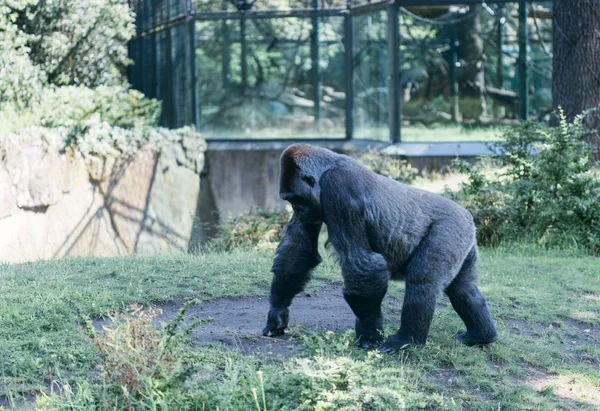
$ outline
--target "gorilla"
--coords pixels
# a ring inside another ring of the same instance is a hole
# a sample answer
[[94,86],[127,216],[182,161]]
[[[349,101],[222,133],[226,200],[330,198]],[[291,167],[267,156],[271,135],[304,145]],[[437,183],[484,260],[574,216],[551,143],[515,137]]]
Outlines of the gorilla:
[[[497,333],[486,302],[476,285],[476,267],[478,255],[473,219],[469,212],[450,200],[438,195],[412,187],[374,173],[349,157],[312,145],[296,144],[285,149],[280,158],[280,197],[292,205],[293,215],[278,246],[272,268],[273,276],[270,293],[270,308],[263,336],[282,335],[288,326],[289,308],[294,297],[303,290],[313,269],[322,261],[318,251],[318,237],[323,223],[327,226],[329,241],[336,251],[342,271],[344,283],[343,296],[355,315],[356,346],[392,354],[409,347],[425,344],[435,309],[437,295],[443,290],[448,296],[454,309],[465,324],[467,330],[457,333],[455,340],[468,346],[489,344],[497,340]],[[383,320],[381,306],[390,279],[404,280],[406,285],[399,330],[382,343]]]

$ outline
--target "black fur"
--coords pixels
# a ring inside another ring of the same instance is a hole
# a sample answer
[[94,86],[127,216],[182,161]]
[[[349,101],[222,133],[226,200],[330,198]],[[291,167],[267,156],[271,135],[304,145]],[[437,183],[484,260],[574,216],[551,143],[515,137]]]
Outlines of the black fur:
[[[456,336],[456,341],[469,345],[487,344],[497,340],[495,327],[486,303],[476,285],[476,264],[478,256],[472,217],[465,209],[445,198],[375,174],[347,156],[337,154],[325,149],[308,145],[292,145],[283,152],[280,162],[281,172],[280,197],[291,203],[294,213],[276,253],[270,297],[271,307],[263,335],[281,335],[288,325],[289,307],[295,295],[303,289],[311,272],[320,262],[317,244],[322,222],[327,225],[330,242],[338,253],[344,279],[344,297],[356,316],[356,345],[363,348],[374,348],[391,353],[415,345],[425,344],[435,308],[437,296],[443,289],[468,329]],[[382,320],[381,305],[390,278],[406,281],[406,289],[399,330],[382,344]]]

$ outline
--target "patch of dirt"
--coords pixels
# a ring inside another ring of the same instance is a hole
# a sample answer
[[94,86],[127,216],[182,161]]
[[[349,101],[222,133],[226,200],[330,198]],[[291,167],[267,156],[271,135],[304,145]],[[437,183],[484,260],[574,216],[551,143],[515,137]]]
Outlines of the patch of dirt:
[[[266,324],[269,302],[267,297],[250,297],[246,298],[221,298],[192,307],[187,312],[187,318],[192,319],[212,318],[210,322],[201,325],[192,332],[191,337],[196,344],[219,343],[246,354],[256,353],[289,356],[298,354],[300,344],[293,337],[293,332],[288,331],[285,335],[275,338],[262,336],[262,331]],[[354,326],[354,315],[342,296],[341,287],[329,286],[316,295],[302,293],[295,298],[290,308],[289,326],[301,326],[312,330],[342,332]],[[158,321],[168,321],[175,316],[183,304],[177,303],[160,307],[163,311]]]
[[577,333],[581,335],[582,339],[586,340],[589,342],[600,342],[600,326],[587,323],[573,319],[569,318],[565,320],[566,324],[570,327],[577,330]]
[[[210,322],[202,324],[192,331],[190,336],[196,345],[219,343],[245,354],[280,355],[286,357],[300,354],[300,341],[294,337],[293,330],[280,337],[275,338],[262,336],[262,331],[265,326],[269,304],[267,296],[240,298],[221,298],[205,302],[189,308],[186,313],[186,324],[197,320],[211,318]],[[342,285],[329,285],[314,294],[302,293],[296,296],[291,306],[289,323],[292,329],[297,327],[320,331],[331,331],[339,333],[354,329],[355,317],[342,295]],[[387,294],[383,304],[383,310],[386,323],[399,324],[402,304],[401,296]],[[155,320],[157,325],[172,320],[184,304],[184,301],[157,306],[163,311]],[[94,321],[95,328],[99,330],[110,323],[109,319]],[[446,309],[445,305],[438,305],[438,309]]]
[[595,409],[600,408],[600,392],[590,383],[576,374],[556,375],[532,370],[530,376],[523,382],[529,387],[541,394],[546,394],[550,393],[554,396],[568,401],[578,409],[588,408],[590,405]]
[[532,326],[522,320],[511,319],[505,322],[505,329],[510,333],[532,337],[542,338],[549,333],[556,332],[560,334],[562,350],[572,356],[569,362],[575,363],[586,362],[592,364],[596,364],[598,360],[581,351],[581,348],[600,344],[600,327],[596,326],[570,318],[561,318],[561,322],[554,322],[547,325],[536,324]]
[[[200,345],[214,343],[219,343],[245,354],[261,354],[289,356],[299,354],[299,342],[293,338],[293,332],[288,331],[285,335],[276,338],[262,337],[262,331],[265,325],[269,306],[268,297],[262,296],[240,298],[221,298],[205,302],[189,308],[186,313],[186,325],[203,318],[212,320],[200,325],[192,331],[190,337],[194,343]],[[353,314],[343,298],[341,288],[330,285],[315,295],[301,293],[295,298],[290,309],[290,326],[301,326],[314,330],[341,332],[353,327],[354,321]],[[163,311],[155,320],[157,324],[168,322],[175,317],[185,302],[175,302],[158,306]],[[95,327],[99,329],[110,324],[109,318],[94,322]]]
[[512,319],[505,321],[505,329],[509,332],[514,334],[527,336],[530,337],[534,337],[542,335],[541,329],[535,330],[531,327],[526,322],[521,320]]

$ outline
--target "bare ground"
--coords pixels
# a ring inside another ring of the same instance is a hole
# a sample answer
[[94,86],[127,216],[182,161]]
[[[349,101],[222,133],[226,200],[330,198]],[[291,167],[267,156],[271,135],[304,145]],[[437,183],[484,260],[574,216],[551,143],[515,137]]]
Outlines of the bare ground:
[[[186,324],[202,319],[211,319],[193,330],[190,336],[195,344],[201,345],[213,343],[218,343],[245,354],[281,355],[286,357],[300,354],[301,345],[299,339],[294,337],[293,330],[278,338],[262,337],[262,331],[265,325],[269,306],[268,298],[264,296],[240,298],[221,298],[205,302],[189,308],[186,313]],[[341,285],[329,285],[314,294],[302,293],[295,298],[290,309],[290,325],[292,329],[299,327],[311,330],[341,332],[354,329],[354,315],[343,298]],[[384,301],[384,316],[399,323],[402,300],[388,294]],[[185,302],[175,302],[158,306],[163,311],[156,319],[157,323],[167,322],[175,317]],[[98,329],[109,324],[109,320],[98,320],[93,325]]]
[[[189,307],[186,313],[186,325],[201,319],[209,320],[193,330],[190,336],[194,344],[201,345],[217,343],[244,354],[280,355],[285,357],[301,355],[302,346],[300,338],[295,330],[330,331],[340,333],[354,329],[354,315],[342,296],[342,284],[328,284],[319,291],[311,294],[305,292],[298,295],[294,300],[290,308],[290,328],[285,335],[275,338],[262,336],[269,307],[268,296],[258,296],[239,298],[220,298]],[[596,360],[587,358],[585,353],[578,353],[578,349],[589,344],[598,344],[600,340],[600,328],[571,319],[565,319],[565,323],[562,327],[558,324],[551,324],[549,328],[558,327],[564,329],[564,350],[574,355],[574,362],[593,362]],[[396,297],[396,293],[388,293],[383,302],[383,313],[387,324],[394,323],[399,324],[402,304],[402,294]],[[522,321],[509,319],[504,326],[510,333],[534,336],[543,335],[546,330],[539,326],[533,327]],[[162,311],[155,320],[158,326],[173,319],[186,302],[177,301],[157,306]],[[437,310],[452,309],[446,298],[442,297],[438,301]],[[108,318],[94,322],[94,326],[98,329],[109,324]]]

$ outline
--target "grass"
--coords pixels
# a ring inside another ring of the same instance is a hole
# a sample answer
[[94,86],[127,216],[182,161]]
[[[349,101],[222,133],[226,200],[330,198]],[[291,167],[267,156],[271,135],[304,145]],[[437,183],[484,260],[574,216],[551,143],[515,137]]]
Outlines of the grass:
[[[466,128],[459,125],[436,125],[432,126],[401,126],[402,142],[487,142],[498,141],[502,139],[502,128]],[[215,139],[219,138],[230,139],[241,139],[252,138],[257,140],[279,138],[285,139],[290,138],[344,138],[346,129],[339,128],[316,130],[309,127],[304,127],[299,129],[267,128],[255,131],[244,132],[239,130],[223,131],[210,130],[205,132],[207,139]],[[385,125],[380,127],[370,126],[361,127],[357,126],[354,131],[354,138],[389,141],[389,129]]]
[[502,138],[502,128],[465,128],[459,125],[445,125],[443,126],[434,126],[430,127],[422,126],[403,126],[401,130],[403,142],[487,142],[500,141]]
[[[480,283],[499,328],[500,341],[483,349],[456,346],[450,341],[451,332],[463,327],[445,298],[439,301],[448,308],[437,310],[427,347],[387,357],[352,348],[352,331],[340,334],[315,332],[294,327],[290,330],[302,344],[303,355],[299,358],[279,359],[243,355],[215,345],[198,347],[183,345],[177,347],[179,362],[187,367],[181,383],[166,371],[141,378],[150,389],[141,392],[135,403],[125,401],[118,407],[188,409],[258,410],[269,409],[380,409],[592,409],[600,407],[600,270],[597,258],[566,252],[517,247],[482,251]],[[83,314],[95,319],[113,311],[123,311],[130,303],[151,304],[192,298],[209,299],[226,296],[255,296],[269,293],[271,253],[237,251],[225,254],[112,258],[75,258],[0,267],[0,393],[8,403],[51,389],[53,394],[38,396],[38,407],[46,409],[91,408],[100,401],[130,396],[110,390],[110,383],[96,367],[101,363],[97,344],[76,325]],[[329,260],[317,270],[310,286],[314,292],[327,283],[342,280],[337,267]],[[393,332],[397,319],[387,318],[386,331]],[[403,286],[395,282],[389,293],[399,293]],[[164,347],[158,343],[144,346]]]

